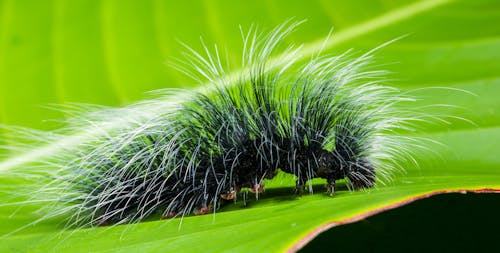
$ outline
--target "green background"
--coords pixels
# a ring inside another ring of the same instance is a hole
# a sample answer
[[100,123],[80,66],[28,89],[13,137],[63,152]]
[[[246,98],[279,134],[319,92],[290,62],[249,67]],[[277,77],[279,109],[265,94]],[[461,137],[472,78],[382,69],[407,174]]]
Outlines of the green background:
[[[245,31],[253,24],[265,31],[291,18],[309,20],[286,39],[286,43],[304,44],[301,59],[308,59],[333,26],[334,32],[324,53],[341,53],[348,49],[364,52],[395,38],[404,37],[380,50],[376,55],[381,67],[390,71],[388,84],[405,90],[434,87],[446,87],[451,89],[423,89],[412,93],[422,98],[412,106],[425,113],[465,118],[474,123],[448,117],[451,124],[422,124],[417,135],[442,142],[445,147],[429,145],[438,155],[425,153],[418,156],[420,167],[406,165],[407,174],[397,175],[393,183],[367,192],[349,192],[342,190],[333,198],[318,194],[298,198],[290,196],[291,188],[271,189],[257,202],[250,202],[248,209],[238,204],[227,208],[217,216],[187,217],[179,231],[177,220],[148,222],[138,225],[77,231],[65,240],[55,240],[54,235],[61,231],[57,221],[47,221],[3,238],[0,250],[7,251],[13,250],[104,251],[113,249],[150,251],[187,249],[191,251],[258,250],[283,251],[319,225],[347,218],[434,191],[463,189],[500,188],[500,98],[500,2],[493,0],[445,1],[255,1],[125,1],[56,0],[52,1],[0,0],[0,123],[50,130],[63,126],[66,113],[45,108],[60,104],[87,103],[114,106],[120,106],[149,97],[144,92],[169,87],[195,87],[200,85],[164,64],[176,58],[182,58],[180,40],[200,51],[200,36],[209,44],[216,43],[227,51],[228,60],[237,67],[241,54],[240,24]],[[34,220],[40,215],[31,213],[37,206],[26,206],[16,213],[14,206],[0,206],[0,236]],[[10,195],[26,183],[16,175],[5,173],[0,175],[2,203],[12,202]],[[16,145],[15,139],[8,137],[6,129],[0,144]],[[4,153],[3,162],[22,156],[19,152]],[[285,179],[278,182],[275,187],[284,187],[291,184]],[[449,104],[457,107],[425,107],[433,104]],[[475,96],[452,89],[463,89],[473,92]]]

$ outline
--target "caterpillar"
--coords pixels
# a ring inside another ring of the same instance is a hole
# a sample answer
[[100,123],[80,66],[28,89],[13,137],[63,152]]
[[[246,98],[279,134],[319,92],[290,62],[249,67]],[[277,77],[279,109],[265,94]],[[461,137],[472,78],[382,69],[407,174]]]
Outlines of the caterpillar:
[[[66,215],[70,226],[94,226],[138,222],[156,213],[165,218],[214,212],[226,202],[235,201],[243,187],[258,194],[264,191],[263,180],[274,178],[279,171],[294,175],[296,179],[296,192],[300,194],[311,179],[318,178],[327,179],[326,192],[333,195],[336,189],[336,180],[347,180],[349,188],[355,190],[373,187],[378,179],[382,182],[398,169],[397,160],[412,160],[411,153],[396,132],[411,127],[411,118],[395,108],[396,103],[413,100],[394,88],[383,85],[386,72],[372,68],[373,50],[356,57],[351,51],[339,55],[323,55],[319,53],[304,63],[295,60],[299,47],[283,46],[284,38],[301,23],[283,23],[265,35],[254,29],[243,35],[243,53],[240,75],[231,76],[216,47],[211,51],[205,46],[205,56],[187,47],[186,59],[179,62],[177,68],[206,84],[204,91],[182,90],[167,90],[165,96],[144,102],[138,107],[131,106],[120,109],[104,109],[89,115],[84,121],[92,121],[92,116],[103,120],[110,115],[126,118],[122,127],[111,130],[101,129],[103,133],[74,149],[64,151],[46,162],[59,170],[48,172],[49,184],[39,191],[51,202],[49,216]],[[285,48],[285,56],[279,59],[271,58],[279,48]],[[155,107],[154,113],[136,109]],[[127,118],[131,113],[147,115]],[[273,63],[277,60],[287,63],[279,66]]]

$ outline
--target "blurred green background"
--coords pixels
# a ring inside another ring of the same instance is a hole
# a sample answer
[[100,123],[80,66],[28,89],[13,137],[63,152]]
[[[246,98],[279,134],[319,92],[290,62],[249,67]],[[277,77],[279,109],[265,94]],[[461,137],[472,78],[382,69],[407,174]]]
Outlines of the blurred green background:
[[[424,112],[452,115],[473,121],[474,125],[458,119],[450,119],[453,125],[441,124],[423,128],[450,147],[441,162],[436,162],[434,158],[423,161],[423,169],[410,171],[410,175],[452,175],[459,172],[499,175],[500,105],[500,4],[498,0],[469,0],[455,1],[441,0],[419,1],[392,0],[308,1],[289,0],[269,1],[234,1],[206,0],[202,1],[62,0],[45,1],[29,0],[0,0],[0,123],[49,130],[61,127],[66,116],[64,112],[46,109],[51,106],[78,102],[114,106],[120,106],[149,97],[144,93],[156,89],[175,87],[189,88],[199,86],[195,82],[167,66],[166,61],[182,57],[179,40],[201,51],[200,36],[208,44],[216,43],[225,50],[229,61],[237,67],[241,54],[241,38],[239,26],[246,30],[253,24],[263,30],[267,30],[291,18],[308,21],[287,39],[286,43],[305,44],[305,48],[325,39],[329,31],[333,27],[332,45],[326,48],[326,53],[340,53],[351,48],[363,53],[396,37],[407,36],[378,51],[377,56],[381,67],[390,71],[388,84],[405,90],[439,86],[470,91],[478,96],[441,89],[426,89],[414,92],[423,99],[414,105]],[[442,204],[443,199],[430,199],[430,209]],[[452,104],[458,108],[440,107],[426,108],[430,104]],[[474,206],[485,211],[491,208],[464,201],[463,206]],[[449,220],[453,221],[464,218],[450,211]],[[9,137],[1,134],[0,144],[9,144]],[[310,53],[303,51],[303,59],[310,58]],[[391,222],[391,216],[386,216],[386,222]]]

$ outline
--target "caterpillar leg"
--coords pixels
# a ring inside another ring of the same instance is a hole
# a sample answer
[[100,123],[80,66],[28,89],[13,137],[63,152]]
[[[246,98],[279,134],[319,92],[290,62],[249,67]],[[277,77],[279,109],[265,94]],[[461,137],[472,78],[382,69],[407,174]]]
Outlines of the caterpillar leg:
[[198,215],[203,215],[209,213],[212,209],[210,205],[206,206],[207,205],[203,206],[199,209],[193,211],[193,214]]
[[265,187],[264,183],[260,182],[262,183],[256,184],[252,187],[249,188],[249,191],[253,193],[262,193],[264,191]]
[[335,177],[333,176],[329,177],[328,176],[327,182],[327,186],[326,184],[327,189],[327,193],[330,193],[328,194],[333,195],[335,192]]
[[111,224],[108,220],[102,219],[101,219],[97,221],[96,220],[95,225],[100,227],[103,226],[107,226]]
[[233,190],[227,193],[220,194],[220,198],[224,200],[234,200],[236,197],[236,191]]
[[304,191],[304,181],[299,178],[299,179],[296,180],[296,184],[295,191],[297,195],[302,196],[302,195]]
[[176,217],[178,214],[179,213],[172,211],[168,211],[170,212],[164,213],[161,217],[161,219],[168,219]]

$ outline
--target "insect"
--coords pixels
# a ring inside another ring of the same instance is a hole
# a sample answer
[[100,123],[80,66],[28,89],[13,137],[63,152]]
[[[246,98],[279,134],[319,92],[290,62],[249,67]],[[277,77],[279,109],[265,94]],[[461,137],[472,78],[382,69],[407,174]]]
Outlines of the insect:
[[[204,91],[183,91],[169,90],[169,95],[142,103],[140,108],[156,108],[153,113],[138,120],[130,119],[119,128],[108,131],[49,162],[59,168],[51,177],[51,182],[44,190],[56,196],[57,210],[51,215],[68,214],[68,223],[75,226],[116,224],[140,221],[158,212],[164,217],[184,216],[192,213],[205,214],[216,210],[224,201],[235,200],[243,187],[258,194],[264,190],[263,180],[275,177],[279,170],[296,176],[296,191],[301,193],[309,180],[316,178],[327,179],[327,193],[334,194],[336,180],[346,179],[351,190],[374,187],[377,178],[385,179],[396,169],[395,158],[411,156],[393,131],[406,126],[407,119],[393,105],[410,100],[395,89],[383,85],[385,71],[371,69],[372,51],[355,58],[350,52],[340,55],[318,55],[303,63],[294,61],[299,48],[287,47],[282,58],[276,59],[271,56],[282,46],[284,37],[297,27],[298,23],[285,23],[265,35],[251,29],[243,38],[242,70],[238,76],[226,75],[227,70],[215,47],[212,53],[207,47],[205,57],[189,48],[185,59],[177,68],[190,74],[195,72],[208,83]],[[111,114],[142,113],[132,107],[115,110],[110,109],[96,113],[102,119]],[[287,62],[278,67],[274,61]],[[181,103],[171,101],[183,96]]]

